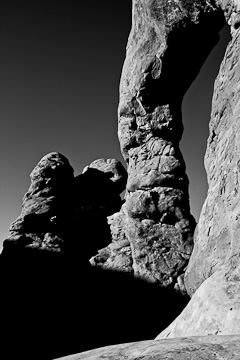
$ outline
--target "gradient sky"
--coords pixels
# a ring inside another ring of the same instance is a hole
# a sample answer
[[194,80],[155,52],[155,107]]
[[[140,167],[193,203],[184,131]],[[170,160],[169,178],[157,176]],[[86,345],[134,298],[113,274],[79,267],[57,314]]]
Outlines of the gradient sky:
[[[68,158],[75,171],[75,175],[81,173],[82,168],[99,157],[110,157],[122,159],[117,138],[117,120],[118,88],[128,35],[131,27],[131,0],[2,0],[0,12],[0,168],[0,244],[9,235],[8,230],[10,224],[20,214],[22,199],[30,184],[29,174],[42,156],[52,151],[58,151]],[[181,143],[181,147],[187,166],[187,170],[190,180],[190,195],[192,212],[197,220],[207,191],[206,177],[203,165],[203,159],[208,131],[213,84],[229,38],[228,27],[222,30],[221,39],[204,65],[198,77],[185,96],[182,107],[185,131]]]

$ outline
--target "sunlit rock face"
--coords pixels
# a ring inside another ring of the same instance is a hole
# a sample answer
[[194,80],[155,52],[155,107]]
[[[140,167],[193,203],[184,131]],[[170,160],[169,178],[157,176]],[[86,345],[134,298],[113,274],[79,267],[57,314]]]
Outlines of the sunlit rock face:
[[189,293],[193,294],[203,281],[217,271],[228,264],[238,256],[240,248],[239,238],[240,232],[240,195],[239,191],[240,175],[240,164],[239,157],[240,151],[239,136],[240,132],[239,115],[240,105],[239,107],[240,93],[239,89],[240,79],[240,64],[239,59],[240,53],[240,49],[239,45],[240,41],[239,31],[235,31],[233,38],[228,46],[215,83],[210,124],[210,132],[205,159],[205,165],[207,173],[209,186],[208,195],[201,212],[200,218],[195,237],[195,245],[186,276],[186,283]]
[[185,275],[185,285],[188,292],[192,297],[190,302],[178,318],[158,336],[158,339],[169,337],[196,335],[223,334],[240,334],[239,316],[240,296],[239,297],[240,271],[239,245],[240,227],[239,158],[240,151],[238,142],[240,131],[239,123],[240,77],[240,64],[239,60],[240,52],[239,14],[240,8],[239,2],[231,1],[219,1],[218,5],[222,10],[231,28],[232,39],[229,43],[215,83],[213,96],[211,118],[209,127],[210,131],[205,158],[205,165],[207,173],[209,187],[207,197],[203,206],[195,234],[194,247]]

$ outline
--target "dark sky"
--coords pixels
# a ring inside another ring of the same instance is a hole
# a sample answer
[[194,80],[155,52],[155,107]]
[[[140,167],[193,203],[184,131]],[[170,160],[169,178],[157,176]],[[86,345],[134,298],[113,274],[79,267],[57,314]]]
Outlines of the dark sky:
[[[77,175],[81,172],[82,168],[98,157],[108,157],[122,159],[117,138],[117,120],[118,88],[128,35],[131,27],[131,0],[7,0],[2,0],[0,11],[1,30],[0,35],[0,191],[0,244],[8,235],[9,224],[20,214],[22,199],[30,184],[29,175],[36,163],[48,152],[59,151],[68,158]],[[190,181],[190,194],[192,211],[197,220],[205,197],[207,188],[203,160],[208,132],[213,85],[229,36],[227,27],[222,32],[221,40],[209,57],[200,74],[185,96],[182,109],[185,131],[181,145]]]

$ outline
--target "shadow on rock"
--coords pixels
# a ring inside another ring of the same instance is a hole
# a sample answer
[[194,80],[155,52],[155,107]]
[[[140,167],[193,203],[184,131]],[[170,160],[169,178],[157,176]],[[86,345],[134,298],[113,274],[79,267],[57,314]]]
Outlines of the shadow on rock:
[[72,258],[64,255],[53,254],[30,249],[25,249],[12,254],[11,258],[2,254],[0,266],[2,275],[1,284],[1,319],[2,337],[0,350],[4,359],[12,359],[16,357],[27,359],[51,359],[62,356],[108,345],[149,339],[153,339],[178,315],[188,302],[188,297],[184,297],[168,289],[155,286],[134,278],[130,275],[113,272],[87,266],[78,262],[74,262]]

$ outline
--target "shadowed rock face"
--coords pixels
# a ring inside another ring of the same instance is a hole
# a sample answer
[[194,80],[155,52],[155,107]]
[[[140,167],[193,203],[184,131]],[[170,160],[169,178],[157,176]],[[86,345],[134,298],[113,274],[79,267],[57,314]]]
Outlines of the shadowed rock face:
[[[31,173],[31,185],[24,197],[21,214],[10,226],[11,237],[3,242],[3,254],[14,247],[39,250],[61,254],[69,252],[78,252],[86,261],[96,252],[99,247],[106,245],[111,241],[109,227],[107,223],[107,216],[111,215],[120,209],[122,202],[120,195],[125,184],[127,175],[125,169],[117,159],[98,159],[86,169],[84,174],[74,177],[72,168],[68,161],[63,155],[53,152],[43,157]],[[88,239],[83,242],[81,238]]]
[[[163,330],[181,311],[188,302],[189,297],[178,294],[169,289],[163,289],[136,279],[132,276],[124,273],[124,269],[120,267],[121,272],[106,271],[90,265],[89,258],[95,254],[98,248],[108,245],[111,241],[111,234],[107,218],[111,217],[111,225],[113,240],[118,239],[121,222],[118,215],[122,202],[120,195],[126,178],[126,172],[119,162],[113,159],[100,159],[91,164],[82,174],[74,177],[72,168],[66,158],[58,153],[50,153],[41,159],[31,174],[31,185],[23,200],[22,214],[11,226],[11,237],[5,240],[3,250],[0,256],[1,290],[0,304],[1,312],[0,330],[1,334],[0,359],[13,359],[17,357],[22,359],[51,360],[57,357],[98,347],[121,342],[135,341],[154,338],[159,333],[159,327]],[[116,242],[115,251],[119,249],[119,242]]]

